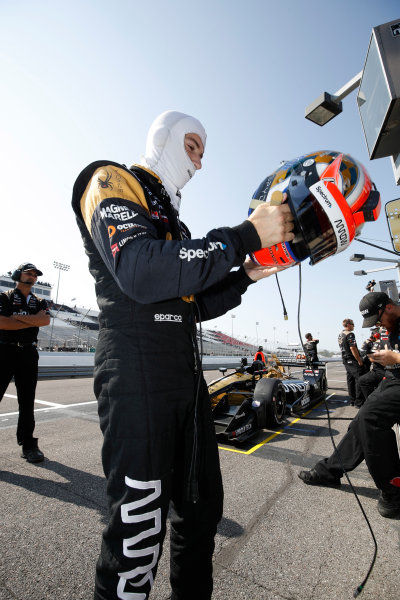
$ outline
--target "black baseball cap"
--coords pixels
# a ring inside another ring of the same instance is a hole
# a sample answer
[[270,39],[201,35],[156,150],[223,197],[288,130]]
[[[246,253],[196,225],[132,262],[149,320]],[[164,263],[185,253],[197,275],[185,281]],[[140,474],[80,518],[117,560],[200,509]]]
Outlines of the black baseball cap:
[[42,276],[43,274],[34,264],[30,263],[23,263],[17,268],[22,272],[26,272],[24,271],[32,270],[36,271],[36,272],[38,276]]
[[378,319],[380,311],[388,304],[392,302],[388,295],[382,292],[370,292],[364,296],[361,300],[359,305],[359,309],[364,319],[362,326],[363,328],[375,326]]

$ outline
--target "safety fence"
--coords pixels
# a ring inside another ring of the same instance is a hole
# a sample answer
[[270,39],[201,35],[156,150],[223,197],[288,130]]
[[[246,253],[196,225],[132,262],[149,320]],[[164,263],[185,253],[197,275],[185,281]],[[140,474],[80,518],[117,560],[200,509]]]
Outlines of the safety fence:
[[[39,379],[85,378],[93,377],[94,365],[94,353],[61,353],[39,352]],[[236,356],[221,356],[207,356],[203,357],[202,366],[204,371],[213,370],[217,370],[221,368],[233,369],[241,366],[242,357]],[[292,366],[302,367],[306,366],[306,361],[298,360],[293,363],[293,359],[286,361],[284,356],[279,359],[283,365],[289,366],[289,361]],[[342,361],[338,358],[329,358],[325,361],[320,363]],[[251,356],[246,356],[249,365],[253,360]]]
[[[94,364],[77,364],[76,353],[72,357],[67,356],[68,353],[63,353],[63,356],[57,361],[51,360],[52,364],[48,364],[49,360],[46,361],[46,356],[40,358],[39,364],[38,375],[39,379],[85,378],[93,376]],[[217,370],[224,367],[229,369],[239,367],[241,363],[241,357],[223,356],[214,356],[212,357],[204,357],[202,364],[204,370]],[[93,354],[88,356],[94,360]],[[252,359],[248,357],[249,365]],[[74,362],[70,362],[71,357]],[[58,359],[60,355],[56,355]],[[71,364],[65,364],[69,362]]]

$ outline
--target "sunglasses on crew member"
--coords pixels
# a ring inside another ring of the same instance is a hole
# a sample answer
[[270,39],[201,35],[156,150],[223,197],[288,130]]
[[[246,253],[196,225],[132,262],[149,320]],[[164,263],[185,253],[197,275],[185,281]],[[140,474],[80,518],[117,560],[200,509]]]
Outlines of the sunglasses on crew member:
[[378,314],[378,318],[375,325],[377,326],[381,326],[382,325],[381,320],[383,314],[384,314],[387,305],[385,305]]

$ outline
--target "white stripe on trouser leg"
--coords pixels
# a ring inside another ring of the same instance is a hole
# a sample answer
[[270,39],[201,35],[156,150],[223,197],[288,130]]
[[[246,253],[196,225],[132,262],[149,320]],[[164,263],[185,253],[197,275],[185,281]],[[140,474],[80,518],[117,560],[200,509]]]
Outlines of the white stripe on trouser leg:
[[147,537],[158,534],[161,530],[161,509],[159,508],[154,511],[147,513],[131,516],[129,523],[140,522],[152,519],[154,519],[154,527],[148,529],[130,538],[125,538],[123,541],[123,552],[125,556],[130,557],[135,556],[129,548],[133,546],[141,541]]
[[[127,583],[131,586],[136,587],[144,585],[148,580],[150,584],[150,588],[152,587],[154,579],[151,569],[157,564],[160,548],[160,544],[155,545],[155,546],[147,548],[141,550],[131,551],[131,556],[140,557],[149,555],[153,556],[151,563],[136,568],[127,572],[119,573],[120,578],[117,589],[117,596],[122,600],[146,600],[146,593],[126,592],[125,587]],[[131,580],[141,574],[145,574],[141,580],[135,583],[134,584]]]
[[[117,587],[117,596],[122,600],[145,600],[147,594],[140,592],[132,592],[126,591],[126,586],[139,587],[149,582],[151,588],[153,584],[154,578],[152,570],[157,564],[160,552],[160,544],[142,549],[136,550],[132,548],[143,539],[156,535],[161,531],[161,509],[159,508],[149,512],[136,514],[131,514],[135,509],[145,506],[157,498],[161,495],[161,481],[157,480],[145,482],[131,479],[125,476],[125,482],[128,487],[139,490],[152,490],[146,497],[135,501],[121,505],[121,519],[123,523],[138,523],[153,520],[154,526],[141,532],[134,536],[123,539],[123,555],[129,558],[134,558],[146,556],[153,556],[149,564],[139,566],[129,571],[122,572],[118,574],[120,578]],[[145,575],[137,582],[130,581],[140,575]]]

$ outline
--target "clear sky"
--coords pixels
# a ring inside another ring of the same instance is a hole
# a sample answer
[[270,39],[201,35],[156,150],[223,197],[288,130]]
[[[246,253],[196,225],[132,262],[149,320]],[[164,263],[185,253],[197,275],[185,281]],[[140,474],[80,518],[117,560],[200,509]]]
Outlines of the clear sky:
[[[93,160],[108,159],[129,164],[138,160],[144,149],[146,134],[153,119],[164,110],[173,109],[194,115],[204,123],[208,136],[203,168],[183,190],[181,217],[196,238],[217,226],[234,226],[246,218],[250,199],[258,184],[283,161],[316,150],[338,150],[352,155],[365,165],[385,202],[400,196],[389,158],[369,161],[354,92],[343,101],[343,113],[323,128],[304,119],[304,108],[325,90],[332,94],[363,69],[372,27],[400,18],[399,0],[272,1],[188,0],[115,1],[93,0],[0,0],[0,137],[2,226],[0,272],[5,273],[26,261],[34,262],[44,273],[42,279],[57,286],[58,271],[52,266],[54,260],[70,265],[70,271],[61,275],[58,301],[96,308],[94,288],[70,204],[72,186],[79,172]],[[337,335],[344,317],[353,317],[359,343],[370,330],[362,330],[358,304],[369,279],[397,279],[396,270],[359,277],[353,275],[354,269],[383,267],[382,262],[354,263],[348,260],[353,253],[389,258],[393,256],[355,241],[346,251],[311,267],[304,261],[302,271],[301,331],[319,336],[321,348],[337,350]],[[280,275],[280,283],[290,320],[285,321],[274,277],[250,287],[239,308],[204,326],[262,342],[297,342],[298,267]],[[365,225],[362,238],[391,249],[384,209],[377,223]]]

